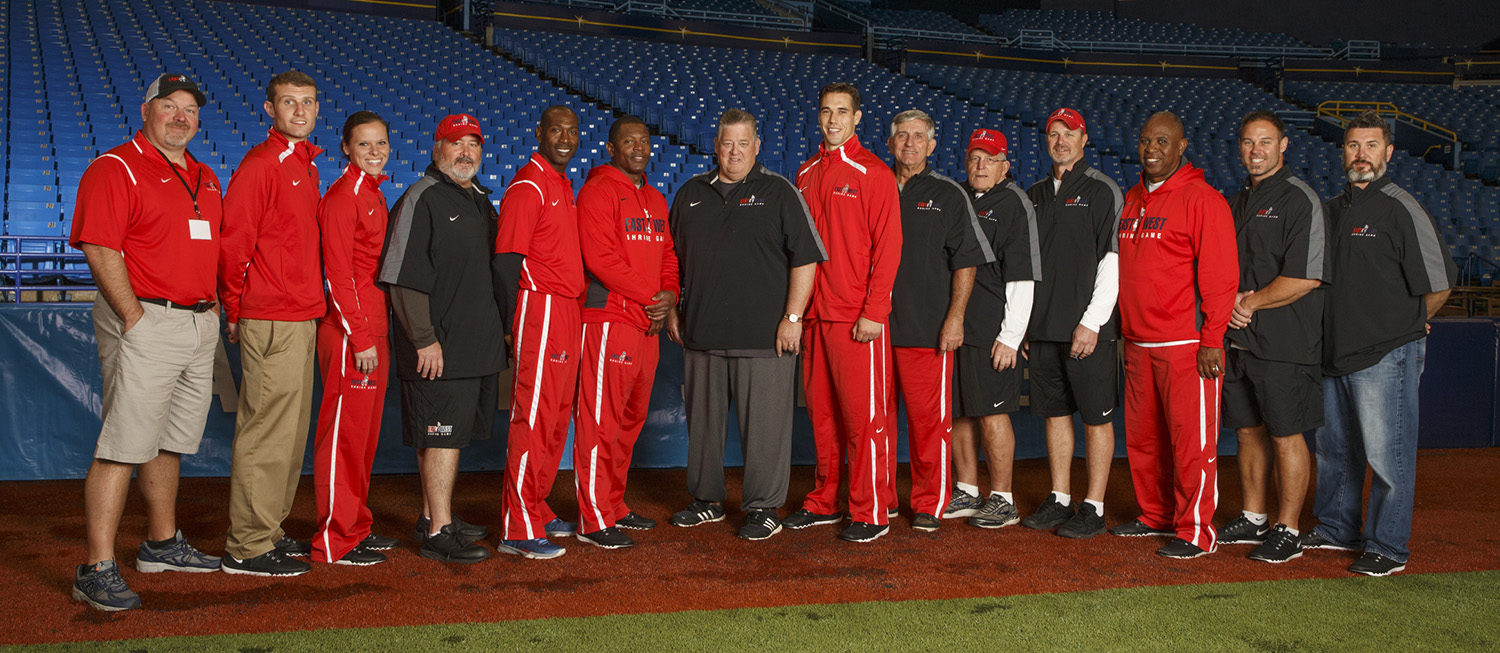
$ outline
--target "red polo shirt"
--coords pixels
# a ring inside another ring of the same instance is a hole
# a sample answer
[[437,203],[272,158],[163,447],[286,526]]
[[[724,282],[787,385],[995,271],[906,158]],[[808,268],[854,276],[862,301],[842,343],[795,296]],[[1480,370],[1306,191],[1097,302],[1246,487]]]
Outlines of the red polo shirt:
[[[211,170],[188,154],[186,169],[171,163],[138,131],[133,139],[99,156],[87,169],[80,182],[69,244],[79,249],[84,242],[122,252],[134,293],[139,297],[164,299],[184,305],[214,298],[222,211],[220,182]],[[194,210],[193,192],[197,197],[197,214]]]
[[297,321],[317,319],[326,312],[317,213],[319,199],[319,176],[313,159],[323,151],[305,141],[293,145],[273,127],[264,142],[250,149],[233,175],[224,200],[225,209],[220,264],[220,297],[228,322],[235,323],[241,317],[266,320]]
[[375,345],[375,337],[386,337],[388,330],[386,293],[375,283],[388,224],[387,202],[379,188],[386,176],[371,177],[351,162],[324,196],[318,207],[318,220],[322,235],[322,251],[328,291],[328,307],[322,321],[339,327],[350,339],[355,351],[362,352]]
[[589,277],[589,288],[582,315],[584,323],[627,322],[644,331],[651,326],[643,308],[662,289],[678,294],[678,263],[668,223],[668,209],[664,196],[648,183],[637,188],[626,174],[607,163],[592,170],[578,197],[579,228],[583,255]]
[[582,297],[585,288],[584,269],[581,254],[576,204],[570,181],[554,169],[538,154],[534,153],[530,161],[520,170],[507,188],[499,208],[499,226],[494,253],[516,253],[524,256],[520,285],[522,289],[573,298]]

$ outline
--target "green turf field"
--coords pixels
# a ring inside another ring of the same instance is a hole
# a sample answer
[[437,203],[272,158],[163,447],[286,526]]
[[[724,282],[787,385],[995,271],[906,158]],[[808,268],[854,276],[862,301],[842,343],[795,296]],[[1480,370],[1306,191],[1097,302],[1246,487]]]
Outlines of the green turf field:
[[155,652],[178,651],[511,651],[774,651],[955,650],[981,652],[1018,650],[1281,651],[1491,651],[1500,649],[1500,571],[1401,575],[1384,579],[1357,578],[1135,588],[1090,592],[933,601],[881,602],[486,623],[152,639],[26,647],[38,651],[105,650]]

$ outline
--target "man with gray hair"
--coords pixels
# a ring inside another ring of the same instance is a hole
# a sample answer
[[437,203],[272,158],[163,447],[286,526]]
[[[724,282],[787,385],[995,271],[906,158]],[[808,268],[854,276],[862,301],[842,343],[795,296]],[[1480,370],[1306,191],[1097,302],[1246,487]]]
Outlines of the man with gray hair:
[[816,264],[828,259],[801,194],[788,180],[756,163],[760,144],[753,115],[733,107],[721,115],[715,147],[719,168],[688,180],[677,193],[668,222],[677,253],[683,291],[681,306],[667,317],[667,337],[684,347],[685,373],[684,395],[689,431],[687,486],[695,501],[670,519],[675,526],[690,527],[724,519],[725,492],[723,462],[730,398],[735,402],[744,461],[742,509],[746,514],[737,536],[749,540],[765,540],[782,529],[777,510],[785,501],[788,486],[798,353],[801,349],[802,317],[812,290]]
[[[909,456],[912,478],[911,507],[914,513],[912,528],[932,532],[940,526],[939,519],[948,503],[953,397],[954,353],[965,341],[964,317],[978,266],[995,262],[995,256],[981,228],[967,193],[957,182],[932,170],[926,162],[937,146],[934,121],[921,110],[908,110],[894,116],[888,146],[895,160],[893,169],[900,192],[900,211],[904,237],[901,258],[893,290],[890,320],[895,382],[890,391],[891,407],[898,389],[907,404]],[[887,440],[894,441],[897,428],[896,410],[888,412]],[[895,494],[892,480],[890,509],[895,509]]]
[[[1302,549],[1364,550],[1349,572],[1384,577],[1403,570],[1408,560],[1418,439],[1418,396],[1429,320],[1443,306],[1456,279],[1457,268],[1438,234],[1434,219],[1409,192],[1395,185],[1385,172],[1394,148],[1390,124],[1374,112],[1365,112],[1347,123],[1341,154],[1349,183],[1343,193],[1325,204],[1330,226],[1333,283],[1327,288],[1323,329],[1323,391],[1325,425],[1314,435],[1317,476],[1314,514],[1320,524],[1301,538]],[[1361,533],[1362,492],[1367,463],[1374,477]]]

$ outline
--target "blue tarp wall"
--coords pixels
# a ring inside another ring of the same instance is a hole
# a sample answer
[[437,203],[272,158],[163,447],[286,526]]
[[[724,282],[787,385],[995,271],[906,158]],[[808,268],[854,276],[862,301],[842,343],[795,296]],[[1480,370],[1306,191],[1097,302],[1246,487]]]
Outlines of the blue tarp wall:
[[[100,425],[101,383],[89,305],[0,305],[0,480],[81,479],[88,469]],[[1497,357],[1500,353],[1500,321],[1486,319],[1434,321],[1421,395],[1421,446],[1426,447],[1479,447],[1496,445]],[[635,467],[680,467],[686,465],[687,435],[681,389],[683,378],[681,349],[662,338],[662,354],[647,422],[634,454]],[[236,416],[214,398],[199,454],[184,458],[182,470],[186,476],[227,476]],[[387,399],[375,473],[416,473],[413,451],[401,445],[398,394],[393,383]],[[504,469],[507,411],[500,412],[492,439],[473,444],[462,455],[462,468],[467,471]],[[1017,458],[1045,457],[1042,421],[1024,410],[1013,415],[1017,437]],[[805,410],[796,409],[793,464],[813,465],[813,441]],[[731,423],[727,465],[741,465],[735,429]],[[1223,431],[1218,451],[1229,456],[1236,450],[1233,432]],[[907,459],[904,415],[898,437],[901,461]],[[1124,456],[1123,426],[1116,420],[1117,456]],[[228,355],[234,376],[238,377],[238,350],[229,344]],[[311,473],[311,437],[304,472]],[[1084,453],[1080,427],[1076,453]],[[570,468],[571,452],[563,456],[563,467]]]

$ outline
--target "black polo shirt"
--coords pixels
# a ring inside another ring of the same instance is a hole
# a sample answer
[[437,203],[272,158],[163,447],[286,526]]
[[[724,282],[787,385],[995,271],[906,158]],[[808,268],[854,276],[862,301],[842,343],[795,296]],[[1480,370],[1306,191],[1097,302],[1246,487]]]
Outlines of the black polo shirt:
[[1456,281],[1457,267],[1439,236],[1435,221],[1413,196],[1384,175],[1361,189],[1349,183],[1343,193],[1324,204],[1330,226],[1333,263],[1332,276],[1338,281],[1326,288],[1323,351],[1324,374],[1336,376],[1367,369],[1398,347],[1425,337],[1426,309],[1423,295],[1450,289]]
[[[1037,286],[1028,335],[1031,340],[1069,343],[1092,297],[1098,263],[1110,252],[1118,253],[1117,231],[1124,200],[1118,185],[1106,175],[1080,160],[1063,177],[1061,187],[1055,190],[1051,174],[1029,187],[1028,195],[1036,209],[1042,260],[1042,278]],[[1119,313],[1117,308],[1098,333],[1101,342],[1119,339]]]
[[[1309,186],[1285,166],[1253,188],[1249,182],[1229,200],[1236,229],[1240,272],[1239,291],[1260,291],[1279,276],[1331,282],[1331,259],[1328,255],[1327,225],[1321,201]],[[1249,326],[1242,329],[1229,329],[1226,335],[1229,345],[1245,349],[1262,359],[1308,365],[1321,364],[1321,350],[1324,295],[1321,286],[1288,305],[1256,311]]]
[[[387,237],[377,280],[383,286],[397,285],[424,293],[429,297],[430,320],[443,351],[443,378],[471,378],[497,373],[506,368],[502,323],[492,284],[491,257],[497,229],[497,215],[489,200],[489,190],[476,182],[467,190],[454,183],[434,165],[429,165],[423,177],[407,188],[390,213]],[[399,379],[418,380],[416,349],[409,338],[399,337],[392,342]]]
[[994,261],[996,257],[982,231],[967,192],[954,180],[926,168],[905,182],[900,191],[902,242],[901,261],[893,286],[890,331],[892,346],[937,348],[950,301],[952,274],[954,270],[985,265]]
[[791,182],[758,164],[742,181],[732,184],[716,183],[718,168],[689,179],[675,194],[668,221],[679,263],[682,289],[681,305],[683,342],[686,348],[703,351],[733,351],[775,349],[777,326],[784,314],[791,268],[826,261],[828,256],[800,194]]
[[1026,193],[1009,178],[984,193],[977,193],[966,183],[962,186],[970,196],[980,226],[997,260],[979,267],[965,314],[965,344],[990,349],[999,334],[1005,311],[1005,283],[1017,281],[1036,281],[1041,279],[1041,256],[1034,208]]

